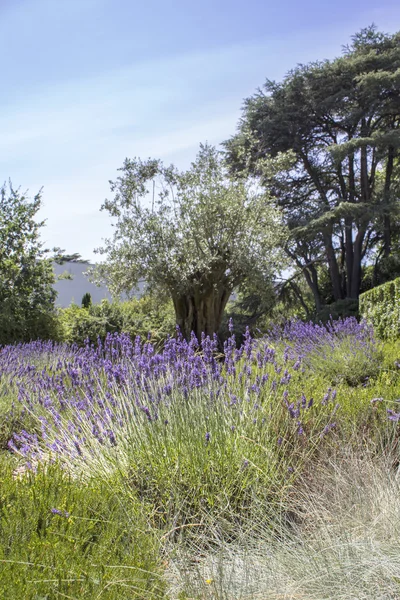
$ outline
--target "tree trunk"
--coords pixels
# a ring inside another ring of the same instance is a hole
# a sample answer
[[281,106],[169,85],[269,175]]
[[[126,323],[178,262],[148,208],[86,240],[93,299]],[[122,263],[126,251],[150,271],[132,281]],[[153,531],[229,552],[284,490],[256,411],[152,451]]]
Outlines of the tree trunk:
[[310,286],[313,294],[315,304],[316,312],[319,312],[321,309],[321,299],[319,290],[318,279],[318,274],[316,269],[314,265],[310,265],[309,270],[311,274],[311,282]]
[[184,338],[189,340],[193,331],[197,338],[200,342],[202,333],[211,336],[219,330],[224,310],[231,294],[232,289],[222,286],[208,288],[200,292],[195,291],[191,294],[185,295],[174,296],[173,300],[176,318],[176,322],[179,327]]
[[[363,145],[360,149],[360,176],[361,196],[362,202],[367,203],[369,202],[370,192],[369,186],[368,163],[368,155],[367,146]],[[366,119],[362,117],[361,124],[361,135],[363,138],[368,136],[370,132],[367,126]]]
[[389,204],[390,204],[390,191],[391,183],[393,172],[394,164],[395,152],[393,147],[389,147],[388,154],[385,177],[384,192],[384,237],[384,257],[386,258],[390,255],[391,251],[391,224]]
[[354,250],[353,247],[353,222],[351,217],[345,217],[345,256],[347,281],[346,284],[346,296],[348,296],[351,292],[353,280]]
[[325,232],[324,237],[324,243],[326,251],[327,258],[330,276],[332,284],[333,294],[335,301],[342,299],[342,294],[340,274],[334,249],[332,241],[332,235]]
[[308,307],[304,300],[303,296],[299,287],[296,282],[292,281],[291,280],[290,285],[290,286],[303,308],[305,312],[307,320],[311,318],[311,315]]
[[303,268],[302,271],[305,278],[306,282],[310,289],[313,295],[315,307],[316,311],[319,312],[321,308],[321,302],[319,290],[318,285],[318,281],[317,277],[311,276],[308,268]]
[[[292,258],[298,267],[302,272],[305,278],[306,282],[310,289],[313,295],[316,311],[319,312],[321,307],[321,301],[318,282],[318,274],[316,269],[314,265],[310,262],[304,265],[299,258],[294,252],[290,251],[287,246],[285,249],[287,255]],[[306,259],[303,257],[304,261]]]
[[362,249],[365,236],[365,229],[360,229],[357,234],[353,247],[353,261],[352,282],[351,289],[348,290],[347,296],[352,299],[358,299],[360,291],[361,282],[362,264],[361,266],[362,258]]

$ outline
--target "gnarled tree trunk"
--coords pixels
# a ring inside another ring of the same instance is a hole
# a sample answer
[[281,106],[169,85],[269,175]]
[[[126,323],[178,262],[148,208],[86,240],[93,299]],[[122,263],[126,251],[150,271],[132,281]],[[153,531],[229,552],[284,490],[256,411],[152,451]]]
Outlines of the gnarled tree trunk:
[[224,310],[231,294],[232,289],[228,288],[223,285],[215,285],[206,289],[196,290],[189,294],[183,295],[174,295],[173,300],[176,318],[176,322],[180,329],[185,339],[189,340],[192,332],[194,332],[198,340],[201,340],[201,334],[204,333],[211,336],[219,330]]

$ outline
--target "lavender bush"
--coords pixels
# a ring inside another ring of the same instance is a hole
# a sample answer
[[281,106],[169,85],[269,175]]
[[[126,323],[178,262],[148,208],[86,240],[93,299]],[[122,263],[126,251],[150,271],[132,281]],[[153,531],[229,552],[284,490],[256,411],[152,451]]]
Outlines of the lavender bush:
[[373,328],[364,321],[358,322],[354,316],[342,319],[331,320],[325,324],[306,323],[298,320],[288,321],[282,328],[276,327],[271,330],[269,336],[273,340],[284,341],[287,345],[286,352],[291,356],[300,357],[304,365],[310,367],[314,373],[321,373],[335,385],[342,382],[353,386],[366,381],[370,377],[374,377],[378,372],[381,361],[381,347],[375,338]]
[[198,515],[201,507],[226,506],[228,510],[272,497],[292,476],[319,441],[335,427],[337,406],[334,391],[328,391],[315,401],[299,391],[301,360],[298,356],[278,355],[268,342],[254,340],[247,332],[243,345],[238,349],[233,334],[225,343],[223,355],[218,355],[218,340],[204,337],[200,345],[194,336],[189,343],[180,336],[168,340],[160,353],[150,342],[132,341],[125,335],[110,335],[96,346],[88,344],[83,348],[39,342],[4,348],[0,354],[0,372],[18,391],[18,403],[35,424],[35,429],[17,431],[9,442],[9,449],[22,457],[28,468],[35,468],[39,462],[57,461],[70,472],[88,478],[94,476],[108,477],[118,472],[130,486],[140,494],[155,501],[164,510],[174,510],[183,503],[188,507],[186,519]]

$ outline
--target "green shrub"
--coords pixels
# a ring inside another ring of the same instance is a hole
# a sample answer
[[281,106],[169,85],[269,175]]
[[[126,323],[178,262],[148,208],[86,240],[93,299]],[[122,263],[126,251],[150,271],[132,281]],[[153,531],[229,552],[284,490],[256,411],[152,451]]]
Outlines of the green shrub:
[[117,486],[106,485],[100,481],[92,481],[85,485],[72,479],[55,466],[34,474],[30,473],[15,475],[9,462],[2,460],[2,483],[0,491],[0,596],[3,600],[69,598],[114,600],[121,598],[161,598],[163,590],[159,568],[159,549],[157,540],[144,518],[144,507],[132,497],[120,494]]
[[98,338],[104,340],[107,334],[122,331],[123,323],[120,307],[105,300],[100,305],[91,305],[87,308],[73,304],[67,308],[61,311],[60,317],[64,334],[64,341],[81,345],[88,339],[92,342],[96,342]]
[[92,342],[96,342],[99,337],[102,341],[108,333],[122,332],[127,333],[133,338],[139,335],[145,339],[149,333],[153,342],[160,343],[169,335],[173,334],[175,326],[175,317],[172,303],[159,300],[152,296],[145,296],[139,299],[134,299],[124,302],[111,302],[104,300],[98,304],[91,304],[86,307],[80,307],[74,304],[61,311],[60,320],[63,340],[72,343],[77,343],[81,346],[87,338]]
[[367,321],[373,325],[376,333],[380,338],[392,340],[397,339],[400,335],[400,277],[374,288],[366,292],[360,296],[360,313]]
[[358,300],[348,299],[342,299],[327,305],[323,305],[319,311],[316,316],[316,321],[325,323],[332,319],[335,320],[342,318],[349,317],[354,317],[359,318],[359,304]]
[[53,307],[36,308],[27,313],[24,309],[18,306],[13,299],[0,304],[0,346],[21,342],[27,342],[39,339],[45,340],[50,339],[60,342],[63,338],[63,331],[57,310]]
[[308,366],[312,373],[321,373],[325,379],[335,386],[343,382],[352,387],[357,386],[365,382],[372,377],[376,377],[379,371],[382,359],[382,352],[379,345],[372,342],[368,344],[364,341],[359,344],[355,343],[353,338],[345,337],[333,345],[328,343],[315,348],[315,351],[309,353],[304,360],[304,364]]
[[160,299],[150,295],[144,296],[139,299],[134,299],[121,303],[121,310],[123,318],[123,324],[122,331],[129,334],[132,338],[138,335],[145,339],[150,333],[151,341],[159,346],[168,336],[174,334],[176,326],[175,314],[172,302],[170,300]]

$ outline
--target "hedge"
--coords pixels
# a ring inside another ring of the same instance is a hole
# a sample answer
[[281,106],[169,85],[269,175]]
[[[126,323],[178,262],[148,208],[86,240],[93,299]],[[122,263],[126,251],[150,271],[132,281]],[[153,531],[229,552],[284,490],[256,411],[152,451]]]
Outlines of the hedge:
[[400,277],[365,292],[360,296],[359,307],[361,316],[363,317],[374,326],[375,331],[380,338],[392,340],[400,337]]

